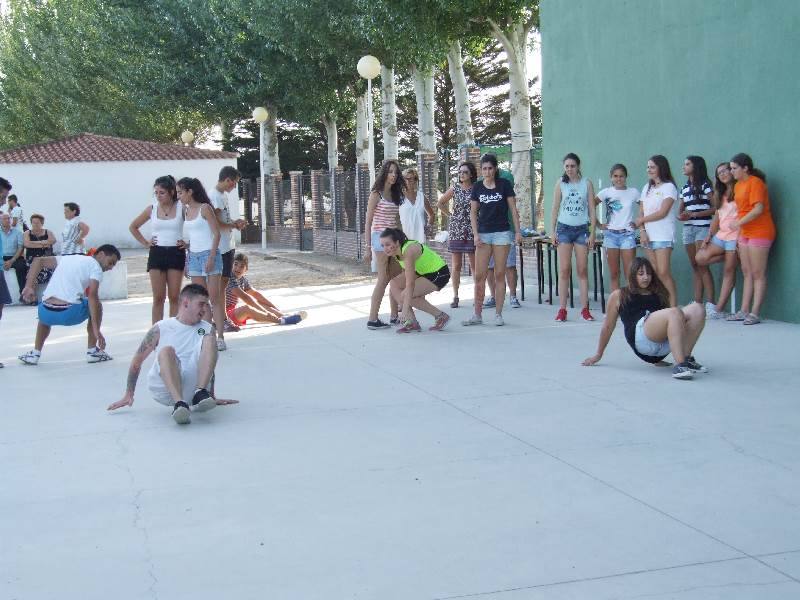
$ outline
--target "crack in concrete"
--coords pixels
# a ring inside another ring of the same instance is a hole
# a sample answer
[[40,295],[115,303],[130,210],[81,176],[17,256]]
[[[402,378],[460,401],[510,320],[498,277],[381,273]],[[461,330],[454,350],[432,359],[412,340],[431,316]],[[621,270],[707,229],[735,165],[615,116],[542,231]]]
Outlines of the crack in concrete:
[[720,434],[720,438],[726,443],[737,453],[747,457],[752,458],[771,465],[788,472],[794,473],[794,470],[790,467],[766,457],[747,451],[747,449],[733,441],[727,438],[725,434]]

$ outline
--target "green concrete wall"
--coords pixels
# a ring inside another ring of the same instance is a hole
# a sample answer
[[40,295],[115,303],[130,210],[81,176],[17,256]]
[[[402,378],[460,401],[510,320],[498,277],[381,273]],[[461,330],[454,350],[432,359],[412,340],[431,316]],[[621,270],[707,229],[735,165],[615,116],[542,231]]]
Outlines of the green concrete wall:
[[[629,168],[628,184],[641,189],[646,181],[645,166],[649,155],[662,154],[668,158],[679,189],[684,182],[681,166],[687,154],[703,155],[712,172],[715,165],[742,151],[752,155],[755,165],[766,172],[778,237],[770,256],[768,297],[762,313],[769,318],[800,323],[796,297],[800,289],[800,260],[795,256],[800,226],[798,179],[800,156],[800,0],[541,0],[543,87],[545,222],[549,229],[553,187],[561,172],[561,160],[568,151],[581,156],[583,173],[597,185],[599,177],[605,187],[609,182],[608,170],[613,163],[621,162]],[[692,300],[691,271],[682,244],[679,223],[672,265],[681,304]],[[718,289],[719,272],[714,279]]]

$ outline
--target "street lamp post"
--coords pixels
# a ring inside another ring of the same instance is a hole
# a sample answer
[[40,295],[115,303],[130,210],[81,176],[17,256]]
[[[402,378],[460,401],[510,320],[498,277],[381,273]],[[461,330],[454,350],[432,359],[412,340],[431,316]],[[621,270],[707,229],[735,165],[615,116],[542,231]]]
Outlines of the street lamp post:
[[267,110],[263,107],[256,107],[252,113],[252,117],[259,125],[259,165],[260,183],[259,187],[260,191],[260,210],[261,232],[261,241],[262,249],[266,249],[267,239],[267,227],[266,200],[264,186],[264,172],[263,157],[264,135],[265,122],[269,115]]
[[370,188],[374,182],[375,176],[375,158],[374,145],[372,100],[371,81],[380,74],[381,66],[377,58],[371,55],[365,55],[358,61],[357,68],[359,75],[363,78],[367,80],[367,122],[368,140],[368,157],[370,184]]

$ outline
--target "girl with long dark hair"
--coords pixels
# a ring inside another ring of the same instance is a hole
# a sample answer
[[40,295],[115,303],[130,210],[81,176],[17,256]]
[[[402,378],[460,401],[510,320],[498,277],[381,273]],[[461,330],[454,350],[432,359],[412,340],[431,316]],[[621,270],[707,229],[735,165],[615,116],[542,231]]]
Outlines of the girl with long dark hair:
[[[156,179],[153,186],[154,200],[130,224],[129,231],[140,244],[149,249],[147,266],[153,297],[151,316],[153,325],[164,318],[164,301],[169,298],[169,317],[177,316],[178,302],[186,259],[185,245],[182,238],[184,222],[183,206],[178,202],[175,179],[169,174]],[[148,221],[152,222],[150,239],[146,239],[139,229]]]
[[736,182],[734,189],[734,196],[737,207],[737,218],[732,224],[732,228],[739,231],[738,245],[743,276],[743,288],[741,310],[727,319],[731,321],[742,321],[746,325],[760,324],[760,309],[766,296],[767,284],[767,267],[769,252],[776,236],[776,229],[771,214],[769,197],[764,173],[754,167],[751,157],[743,153],[738,153],[730,161],[731,173]]
[[202,285],[207,289],[212,307],[213,321],[217,331],[217,346],[219,352],[227,349],[224,338],[225,304],[219,301],[221,284],[222,260],[219,248],[220,232],[216,215],[210,200],[199,179],[186,177],[179,180],[176,185],[177,197],[185,207],[184,225],[183,232],[188,245],[187,272],[193,283]]
[[371,330],[383,329],[399,324],[398,309],[395,299],[390,295],[390,323],[385,323],[379,317],[379,311],[388,283],[400,271],[396,261],[390,261],[384,252],[380,242],[380,233],[388,228],[397,228],[399,224],[399,209],[405,195],[406,187],[399,164],[394,160],[387,160],[383,164],[370,193],[367,208],[365,230],[370,232],[370,237],[365,240],[365,261],[372,264],[373,272],[377,272],[377,280],[372,293],[367,328]]
[[387,227],[379,236],[384,253],[391,258],[404,270],[390,281],[390,292],[402,309],[402,323],[396,333],[420,332],[421,328],[414,313],[414,307],[433,316],[435,320],[429,331],[441,331],[449,321],[449,315],[428,302],[424,296],[442,289],[450,280],[450,271],[444,259],[426,245],[416,240],[409,240],[402,230]]
[[599,217],[595,210],[595,227],[604,231],[603,243],[606,253],[609,270],[609,276],[612,292],[619,288],[620,258],[622,262],[622,273],[627,275],[636,253],[636,241],[633,223],[640,199],[639,190],[627,186],[627,168],[619,163],[612,166],[610,172],[611,186],[600,191],[595,198],[595,204],[602,203],[605,209],[606,223],[599,223]]
[[708,372],[707,368],[697,363],[692,353],[705,324],[705,315],[702,305],[694,303],[682,308],[668,308],[669,292],[660,280],[651,263],[646,258],[636,257],[632,263],[628,278],[628,286],[612,292],[607,305],[607,312],[601,331],[596,354],[582,361],[584,366],[591,366],[600,361],[614,331],[618,318],[622,319],[625,338],[635,355],[645,362],[656,365],[664,365],[664,358],[671,353],[676,362],[671,375],[678,379],[691,379],[695,372]]
[[713,215],[716,211],[716,201],[708,174],[705,160],[701,156],[691,155],[684,160],[683,171],[688,180],[681,190],[677,219],[683,223],[683,243],[693,271],[693,280],[694,302],[704,303],[709,317],[713,314],[714,283],[712,274],[708,266],[697,263],[696,256],[708,234]]
[[588,252],[594,245],[594,232],[590,231],[589,224],[595,222],[595,195],[592,182],[581,174],[579,157],[573,153],[568,153],[563,160],[564,173],[555,185],[551,227],[552,241],[557,250],[559,266],[559,289],[560,307],[555,318],[556,321],[563,322],[567,320],[567,300],[570,293],[570,273],[572,266],[572,257],[574,252],[580,291],[581,316],[586,322],[595,320],[589,311],[588,288]]
[[737,208],[733,196],[733,190],[734,182],[728,162],[722,162],[715,169],[715,204],[717,208],[707,234],[695,256],[696,262],[700,265],[707,267],[715,263],[724,261],[723,268],[723,275],[718,299],[712,310],[707,309],[707,318],[717,319],[725,317],[725,309],[735,284],[737,260],[736,246],[739,231],[733,228],[732,223],[737,219]]
[[635,220],[635,225],[640,228],[645,225],[640,237],[642,246],[646,249],[647,256],[669,293],[669,306],[677,306],[677,293],[675,284],[671,274],[671,257],[674,245],[675,224],[673,210],[678,194],[668,161],[663,155],[654,155],[648,160],[647,167],[648,182],[643,188],[641,197],[642,215]]
[[[448,249],[451,253],[453,265],[452,275],[453,300],[450,308],[459,308],[459,292],[461,271],[463,266],[463,258],[466,254],[469,263],[471,272],[475,274],[475,249],[473,233],[470,218],[470,200],[472,188],[478,178],[476,169],[473,163],[467,161],[460,164],[458,170],[458,181],[439,198],[438,207],[450,218],[448,229]],[[453,200],[452,210],[449,209],[449,201]]]

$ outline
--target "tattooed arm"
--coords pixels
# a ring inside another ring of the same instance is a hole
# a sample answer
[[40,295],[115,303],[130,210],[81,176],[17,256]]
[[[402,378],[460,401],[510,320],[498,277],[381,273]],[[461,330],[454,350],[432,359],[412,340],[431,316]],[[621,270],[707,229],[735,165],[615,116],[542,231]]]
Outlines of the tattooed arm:
[[133,357],[130,366],[127,379],[127,387],[126,392],[122,399],[110,405],[107,410],[115,410],[124,406],[132,406],[134,399],[134,393],[137,381],[143,364],[146,359],[158,344],[160,336],[158,325],[154,325],[146,334],[137,351]]

